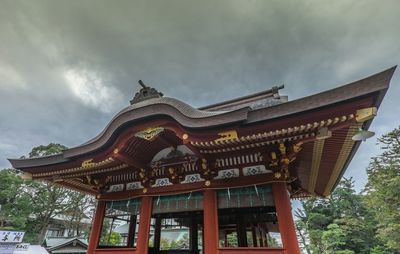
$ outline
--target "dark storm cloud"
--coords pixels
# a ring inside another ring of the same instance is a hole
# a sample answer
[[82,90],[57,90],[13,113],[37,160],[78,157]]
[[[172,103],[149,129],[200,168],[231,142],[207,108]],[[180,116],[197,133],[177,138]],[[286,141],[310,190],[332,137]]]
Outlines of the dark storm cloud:
[[[58,142],[71,146],[84,142],[98,133],[118,110],[124,107],[137,89],[136,80],[142,79],[172,97],[178,98],[195,106],[199,106],[267,89],[272,86],[284,83],[286,87],[283,92],[292,99],[318,92],[364,77],[399,63],[400,57],[398,44],[400,37],[400,4],[396,1],[170,1],[1,1],[0,6],[0,167],[8,167],[5,157],[17,157],[28,152],[34,145]],[[395,94],[400,93],[397,76],[372,128],[380,135],[399,124],[398,118],[392,108],[396,107]],[[349,175],[365,177],[364,170],[369,157],[376,153],[373,140],[363,145],[348,171]]]

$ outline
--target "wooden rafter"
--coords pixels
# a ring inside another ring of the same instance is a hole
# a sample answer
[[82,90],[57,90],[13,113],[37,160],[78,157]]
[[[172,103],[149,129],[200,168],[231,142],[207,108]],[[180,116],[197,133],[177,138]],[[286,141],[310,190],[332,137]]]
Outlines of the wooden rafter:
[[361,125],[362,124],[358,124],[351,126],[348,131],[336,162],[331,175],[330,176],[329,180],[324,190],[323,195],[327,196],[331,193],[332,189],[336,182],[344,166],[348,159],[352,149],[355,143],[356,142],[352,140],[352,138],[357,131]]
[[319,170],[323,152],[325,141],[324,139],[320,140],[316,140],[314,143],[313,148],[313,152],[311,166],[309,179],[308,184],[308,188],[307,188],[309,192],[314,194],[316,184]]

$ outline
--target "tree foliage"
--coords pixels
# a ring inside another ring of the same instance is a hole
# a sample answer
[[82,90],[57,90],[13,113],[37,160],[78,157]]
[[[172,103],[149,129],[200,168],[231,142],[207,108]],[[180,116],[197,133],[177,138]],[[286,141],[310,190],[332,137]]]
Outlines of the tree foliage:
[[61,153],[62,151],[67,149],[67,147],[63,145],[59,144],[51,143],[47,145],[41,145],[33,148],[29,154],[29,158],[35,158],[39,157],[48,156]]
[[[76,231],[77,234],[73,236],[88,235],[87,228],[82,227],[81,221],[94,206],[94,199],[89,196],[58,186],[52,182],[48,181],[43,182],[39,181],[24,181],[18,176],[18,172],[14,170],[2,170],[0,173],[0,228],[4,228],[27,231],[23,240],[25,241],[37,244],[42,244],[50,224],[57,216],[61,218],[66,227]],[[29,154],[29,158],[52,155],[59,153],[67,148],[63,145],[51,143],[51,144],[34,147]]]
[[368,182],[365,189],[365,203],[372,213],[377,223],[377,235],[384,245],[381,249],[387,249],[393,253],[400,253],[400,128],[397,128],[378,139],[380,145],[383,151],[381,155],[373,158],[367,170],[368,178]]
[[107,245],[114,246],[118,246],[120,243],[121,245],[122,237],[119,233],[115,232],[111,232],[111,233],[106,234],[104,241]]
[[185,249],[189,249],[189,235],[190,234],[187,233],[183,234],[182,238],[178,240],[170,240],[165,238],[161,238],[160,241],[160,250],[170,250]]
[[67,208],[63,214],[63,215],[69,219],[63,221],[65,228],[74,229],[74,235],[68,235],[71,236],[82,236],[87,237],[91,233],[87,231],[90,229],[82,224],[82,221],[86,220],[94,214],[95,204],[95,199],[91,196],[81,193],[73,192],[73,195],[70,196]]
[[376,245],[376,240],[374,237],[374,225],[373,218],[365,206],[361,195],[355,193],[352,178],[342,180],[331,196],[326,199],[312,198],[301,202],[303,208],[296,211],[296,215],[297,219],[296,226],[301,236],[302,244],[308,253],[371,253],[368,251]]
[[21,230],[25,228],[29,214],[30,214],[31,204],[29,197],[23,192],[21,192],[21,186],[23,182],[21,178],[17,175],[15,170],[11,169],[5,169],[0,171],[0,229],[8,229]]

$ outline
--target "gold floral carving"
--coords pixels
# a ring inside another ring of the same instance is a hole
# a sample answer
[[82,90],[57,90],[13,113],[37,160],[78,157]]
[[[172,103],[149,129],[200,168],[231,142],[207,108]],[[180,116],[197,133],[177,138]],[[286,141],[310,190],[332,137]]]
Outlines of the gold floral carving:
[[89,159],[83,161],[81,165],[81,169],[86,169],[98,167],[106,165],[114,161],[114,159],[110,157],[102,161],[96,162],[93,161],[93,158]]
[[89,160],[84,160],[81,165],[83,168],[92,167],[95,163],[94,164],[93,159],[87,159]]
[[229,140],[238,139],[238,136],[236,130],[231,130],[229,131],[218,133],[219,138],[214,141],[217,142]]
[[144,130],[140,131],[135,134],[135,138],[136,137],[147,140],[147,141],[151,141],[155,139],[160,133],[164,131],[164,128],[160,127],[155,127],[153,128],[148,128]]

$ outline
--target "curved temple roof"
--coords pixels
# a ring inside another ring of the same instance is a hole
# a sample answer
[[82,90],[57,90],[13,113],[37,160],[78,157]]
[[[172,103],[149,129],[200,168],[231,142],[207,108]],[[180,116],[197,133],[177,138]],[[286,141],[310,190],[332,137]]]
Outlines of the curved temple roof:
[[[46,157],[26,159],[9,159],[13,167],[28,172],[34,172],[36,168],[46,167],[50,169],[53,165],[58,168],[64,164],[76,161],[82,162],[82,158],[98,153],[102,153],[115,143],[116,141],[129,126],[139,126],[143,129],[147,122],[153,125],[157,121],[174,125],[174,128],[182,133],[191,133],[195,138],[189,141],[202,152],[200,144],[204,141],[204,132],[218,132],[234,128],[243,129],[243,134],[275,127],[278,129],[287,128],[310,119],[324,119],[334,112],[333,110],[340,105],[354,113],[354,108],[361,106],[378,107],[389,86],[390,81],[396,66],[382,72],[366,78],[328,91],[287,102],[285,97],[280,97],[278,90],[283,87],[275,87],[270,90],[252,95],[196,109],[181,101],[169,97],[153,96],[148,99],[138,98],[138,93],[135,97],[138,102],[132,104],[118,113],[98,136],[79,146],[66,150],[61,154]],[[343,173],[358,147],[358,141],[351,148],[341,166],[336,170],[335,185]],[[362,124],[364,128],[369,128],[372,118]],[[315,141],[314,149],[305,147],[305,150],[309,149],[309,153],[315,153]],[[212,152],[210,150],[206,150],[203,154]],[[142,90],[151,88],[143,86]],[[353,103],[355,107],[346,106]],[[312,167],[312,165],[304,166],[302,167]],[[270,100],[274,100],[271,104]]]

